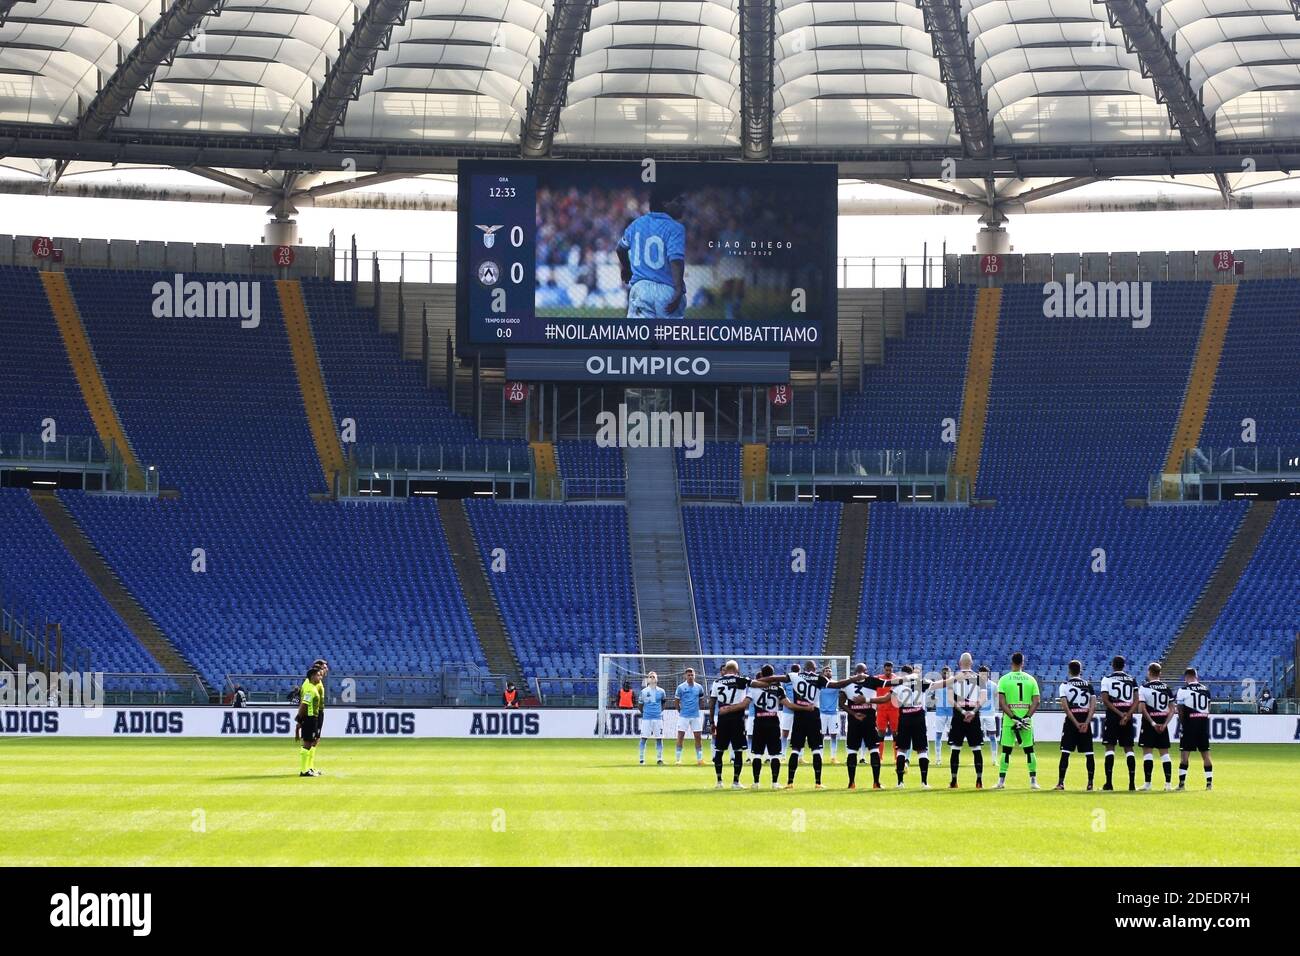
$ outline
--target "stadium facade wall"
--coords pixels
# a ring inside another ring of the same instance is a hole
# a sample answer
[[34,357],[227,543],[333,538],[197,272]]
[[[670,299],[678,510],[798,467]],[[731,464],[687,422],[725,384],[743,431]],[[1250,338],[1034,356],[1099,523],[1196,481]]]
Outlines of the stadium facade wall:
[[[274,246],[228,244],[92,239],[53,237],[53,246],[63,252],[63,262],[37,259],[32,253],[33,236],[0,234],[0,265],[8,265],[57,269],[80,268],[221,273],[257,273],[281,276],[282,272],[273,262]],[[289,278],[315,277],[333,278],[333,255],[330,247],[294,246],[295,263],[282,273]]]
[[[0,736],[133,737],[266,737],[293,738],[294,708],[279,705],[233,709],[206,707],[107,707],[97,710],[84,708],[0,707]],[[598,714],[594,709],[460,709],[335,708],[327,709],[324,737],[492,738],[586,739],[596,735]],[[1211,717],[1211,737],[1215,743],[1300,743],[1300,715],[1221,715]],[[633,738],[640,735],[639,717],[633,712],[612,712],[608,715],[610,736]],[[1063,716],[1059,713],[1042,713],[1035,718],[1035,738],[1048,743],[1059,739]],[[665,712],[664,737],[675,737],[676,712]],[[933,714],[926,715],[933,735]]]

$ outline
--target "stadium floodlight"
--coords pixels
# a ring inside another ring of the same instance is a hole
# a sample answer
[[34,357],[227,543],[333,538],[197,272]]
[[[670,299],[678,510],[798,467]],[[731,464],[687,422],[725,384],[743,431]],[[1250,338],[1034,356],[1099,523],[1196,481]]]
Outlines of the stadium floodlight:
[[707,692],[727,661],[736,660],[741,676],[753,678],[763,665],[771,664],[779,675],[786,673],[792,663],[802,668],[807,660],[815,661],[819,668],[830,666],[833,680],[844,679],[850,672],[850,657],[841,655],[828,656],[820,653],[775,655],[771,654],[674,655],[629,653],[601,654],[599,658],[597,696],[598,715],[597,732],[599,736],[610,736],[608,715],[615,707],[618,692],[626,681],[635,693],[645,685],[649,671],[656,671],[659,685],[667,692],[669,701],[673,699],[674,690],[684,679],[685,669],[695,668],[697,681],[704,685]]

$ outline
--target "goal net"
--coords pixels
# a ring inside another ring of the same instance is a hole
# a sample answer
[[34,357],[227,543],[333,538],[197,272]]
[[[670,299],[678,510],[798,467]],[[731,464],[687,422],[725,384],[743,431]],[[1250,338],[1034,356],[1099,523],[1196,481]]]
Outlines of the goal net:
[[[694,668],[696,681],[703,685],[706,694],[726,663],[734,659],[742,676],[753,678],[765,664],[771,664],[778,674],[789,672],[793,663],[803,669],[807,661],[814,661],[819,669],[829,667],[834,681],[849,675],[849,657],[818,654],[785,658],[768,656],[734,655],[600,654],[599,659],[597,694],[598,719],[596,732],[601,736],[629,736],[636,721],[625,719],[637,713],[637,702],[650,672],[656,672],[659,686],[665,691],[664,709],[666,734],[675,731],[676,704],[675,689],[684,681],[687,668]],[[632,692],[633,707],[620,707],[619,695],[626,688]]]

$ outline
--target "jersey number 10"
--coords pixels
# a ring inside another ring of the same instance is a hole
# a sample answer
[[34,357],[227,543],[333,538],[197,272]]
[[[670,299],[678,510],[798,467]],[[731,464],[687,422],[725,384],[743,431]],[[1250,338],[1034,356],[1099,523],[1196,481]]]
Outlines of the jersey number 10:
[[644,265],[652,269],[660,269],[664,267],[666,260],[665,244],[662,238],[658,236],[650,236],[642,240],[641,235],[635,234],[630,249],[630,258],[633,265]]

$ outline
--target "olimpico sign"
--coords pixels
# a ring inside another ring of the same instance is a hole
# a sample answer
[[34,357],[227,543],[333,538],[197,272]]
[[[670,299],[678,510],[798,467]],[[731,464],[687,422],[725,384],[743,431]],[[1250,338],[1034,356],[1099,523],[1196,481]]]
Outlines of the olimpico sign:
[[[278,737],[291,740],[294,733],[294,708],[276,705],[228,709],[213,707],[107,707],[100,709],[33,707],[0,707],[0,736],[133,737]],[[597,736],[598,711],[592,709],[352,708],[336,707],[326,710],[325,736],[364,738],[557,738],[580,739]],[[1300,743],[1300,715],[1212,715],[1211,736],[1214,743]],[[613,710],[607,713],[607,736],[633,738],[641,732],[638,712]],[[1062,718],[1060,713],[1044,713],[1035,718],[1035,737],[1050,741],[1060,737]],[[665,711],[664,736],[676,736],[676,712]]]
[[788,383],[789,378],[789,352],[728,351],[716,350],[694,351],[647,350],[643,351],[560,349],[507,349],[506,354],[506,374],[508,378],[521,381],[564,381],[636,384],[688,384],[721,383],[766,384]]

